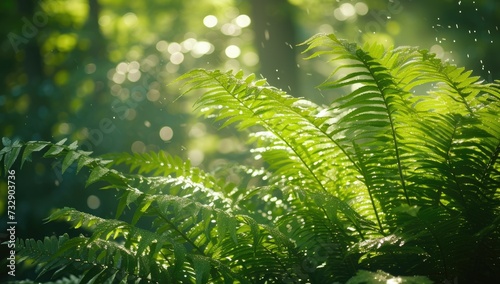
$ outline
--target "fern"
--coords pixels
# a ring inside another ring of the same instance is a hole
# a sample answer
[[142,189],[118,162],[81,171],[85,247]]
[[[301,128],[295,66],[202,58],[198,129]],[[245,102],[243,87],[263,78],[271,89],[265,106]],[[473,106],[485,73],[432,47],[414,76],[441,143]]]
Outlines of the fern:
[[[409,275],[396,278],[405,283],[423,283],[457,281],[466,283],[487,282],[498,277],[500,239],[499,196],[500,179],[498,159],[500,144],[500,84],[485,83],[464,69],[442,62],[427,51],[412,47],[385,48],[380,45],[366,43],[361,47],[329,35],[318,35],[305,42],[310,57],[330,57],[333,72],[320,87],[337,90],[342,95],[326,106],[319,106],[309,100],[292,97],[252,75],[199,69],[191,71],[178,79],[186,93],[198,90],[204,91],[194,105],[204,116],[223,121],[223,127],[235,125],[238,130],[249,129],[255,157],[266,162],[267,168],[257,170],[241,164],[234,168],[244,177],[261,177],[263,182],[255,187],[227,182],[221,174],[206,172],[164,152],[139,154],[109,154],[99,157],[77,149],[77,143],[33,141],[24,143],[3,138],[4,146],[0,153],[5,171],[10,169],[21,154],[21,166],[35,152],[44,151],[44,157],[61,159],[63,172],[76,163],[78,173],[85,167],[89,170],[86,186],[99,182],[104,190],[117,190],[118,202],[114,218],[106,219],[69,208],[57,209],[46,221],[64,220],[76,228],[84,227],[91,235],[71,238],[66,235],[46,238],[43,242],[29,239],[16,241],[20,261],[34,260],[41,275],[51,273],[55,279],[71,275],[80,282],[201,283],[379,283],[380,279],[396,279],[393,275]],[[123,218],[125,211],[132,219]]]

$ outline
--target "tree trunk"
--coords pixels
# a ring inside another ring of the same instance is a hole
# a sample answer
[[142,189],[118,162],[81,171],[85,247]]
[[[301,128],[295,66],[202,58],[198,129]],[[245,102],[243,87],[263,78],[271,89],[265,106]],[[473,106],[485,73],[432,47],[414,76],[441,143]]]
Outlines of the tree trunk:
[[255,45],[258,51],[260,62],[260,72],[268,81],[272,85],[282,89],[287,92],[293,95],[298,91],[297,80],[297,68],[295,49],[295,30],[292,11],[293,7],[285,0],[252,0],[252,17],[255,36]]
[[[26,45],[21,45],[19,51],[25,54],[22,62],[24,71],[27,77],[27,82],[25,87],[30,99],[28,115],[26,118],[32,126],[22,129],[22,136],[26,138],[45,140],[51,140],[51,130],[54,114],[51,114],[49,97],[43,91],[41,87],[44,82],[45,76],[43,69],[43,60],[40,52],[40,48],[37,41],[40,30],[43,26],[38,28],[33,37],[26,37],[27,40]],[[34,12],[37,10],[37,3],[33,0],[21,0],[17,2],[18,4],[18,10],[21,17],[27,19],[32,25]],[[30,133],[34,128],[38,133]],[[37,116],[34,118],[28,116]]]

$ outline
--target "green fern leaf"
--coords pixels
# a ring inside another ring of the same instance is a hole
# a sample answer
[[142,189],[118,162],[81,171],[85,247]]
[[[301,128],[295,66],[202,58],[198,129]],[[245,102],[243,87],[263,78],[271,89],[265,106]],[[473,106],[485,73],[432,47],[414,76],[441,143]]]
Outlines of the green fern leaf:
[[5,144],[9,145],[2,149],[2,155],[0,155],[0,161],[3,155],[4,163],[4,168],[6,173],[12,166],[16,160],[21,150],[22,145],[21,145],[19,141],[17,140],[11,143],[9,139],[5,140],[7,141],[3,141],[5,146]]
[[21,167],[22,167],[24,163],[30,156],[32,152],[37,152],[42,150],[50,144],[49,142],[42,142],[44,141],[36,142],[31,141],[26,143],[21,162]]
[[108,168],[97,166],[92,170],[88,179],[87,178],[86,187],[87,187],[91,184],[99,180],[110,171]]
[[207,283],[209,278],[209,274],[211,266],[209,260],[200,256],[196,255],[193,255],[192,258],[193,263],[195,271],[196,271],[196,283],[199,284],[203,283]]

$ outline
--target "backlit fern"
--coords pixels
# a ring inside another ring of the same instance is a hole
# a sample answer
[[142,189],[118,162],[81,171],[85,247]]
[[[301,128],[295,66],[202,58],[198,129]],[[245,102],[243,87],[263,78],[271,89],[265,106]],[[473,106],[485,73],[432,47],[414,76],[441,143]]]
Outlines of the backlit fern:
[[[155,283],[340,283],[364,283],[401,275],[406,283],[429,283],[429,279],[438,282],[483,283],[499,277],[500,263],[499,199],[500,91],[498,83],[484,83],[464,69],[443,62],[427,52],[412,47],[386,48],[376,44],[357,45],[338,39],[333,35],[318,35],[305,42],[312,57],[328,58],[335,67],[331,76],[319,87],[338,89],[345,93],[325,107],[307,100],[292,97],[260,80],[238,73],[202,70],[194,70],[179,78],[187,92],[199,89],[204,91],[194,106],[205,116],[224,121],[223,126],[235,124],[237,129],[250,129],[254,155],[266,161],[266,169],[245,168],[244,174],[264,177],[262,186],[247,188],[229,183],[219,177],[163,152],[140,154],[109,154],[99,158],[77,149],[77,145],[36,141],[24,143],[4,141],[5,146],[0,152],[6,170],[10,168],[22,151],[21,162],[27,160],[32,152],[45,151],[45,157],[61,158],[63,171],[73,164],[90,169],[87,185],[98,181],[108,183],[103,189],[114,189],[119,193],[115,219],[105,219],[69,208],[58,209],[47,220],[66,220],[75,228],[84,227],[92,232],[90,236],[70,237],[47,237],[43,242],[17,240],[19,261],[30,259],[39,265],[39,274],[52,273],[55,278],[77,274],[82,283],[124,282]],[[148,229],[136,226],[141,219],[152,223]],[[132,213],[131,222],[120,219],[125,211]],[[266,218],[256,211],[266,212]]]

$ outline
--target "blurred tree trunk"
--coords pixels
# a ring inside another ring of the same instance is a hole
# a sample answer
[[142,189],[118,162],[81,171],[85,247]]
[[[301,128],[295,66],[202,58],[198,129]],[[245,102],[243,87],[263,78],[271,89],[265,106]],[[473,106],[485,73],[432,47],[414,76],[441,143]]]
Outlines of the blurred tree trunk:
[[268,81],[272,85],[282,89],[287,92],[293,95],[298,91],[297,80],[297,68],[295,49],[295,30],[292,7],[287,0],[251,0],[252,9],[252,19],[255,36],[255,43],[260,59],[260,69],[261,73]]
[[[50,111],[50,102],[48,96],[43,91],[42,86],[44,82],[45,76],[43,69],[43,60],[40,52],[40,48],[37,41],[40,30],[44,26],[31,30],[33,34],[27,35],[20,35],[27,39],[26,45],[21,45],[18,52],[22,52],[24,56],[22,64],[23,70],[27,76],[27,80],[25,88],[30,100],[29,109],[27,112],[26,120],[29,120],[30,127],[24,127],[25,131],[30,131],[35,128],[38,133],[23,133],[22,137],[29,137],[33,139],[47,140],[51,140],[51,128],[53,121],[53,116]],[[17,5],[20,16],[33,24],[33,17],[37,8],[38,1],[30,0],[18,0]],[[30,115],[36,117],[29,117]]]
[[107,56],[106,47],[106,42],[104,37],[100,29],[99,22],[99,16],[101,9],[101,7],[98,0],[88,0],[89,10],[88,17],[86,23],[86,31],[92,38],[91,50],[90,51],[92,55],[94,55],[95,59],[99,61],[106,60]]
[[96,72],[93,74],[95,86],[93,101],[94,106],[98,106],[106,103],[106,95],[108,92],[106,78],[106,73],[109,68],[109,63],[107,59],[107,45],[106,40],[101,31],[99,23],[99,18],[101,7],[98,0],[88,0],[89,12],[85,27],[84,28],[84,32],[91,41],[91,45],[89,50],[89,54],[84,54],[84,56],[90,57],[96,67]]

